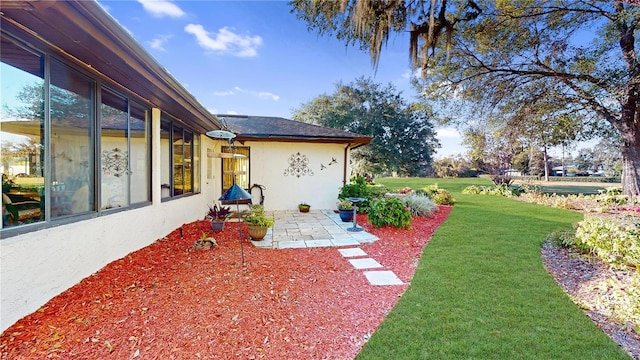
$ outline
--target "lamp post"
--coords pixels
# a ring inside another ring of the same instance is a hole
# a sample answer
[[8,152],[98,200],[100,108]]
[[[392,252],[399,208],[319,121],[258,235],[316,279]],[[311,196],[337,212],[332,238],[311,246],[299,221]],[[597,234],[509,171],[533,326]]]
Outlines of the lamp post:
[[[238,216],[239,216],[239,202],[242,200],[249,200],[253,197],[249,193],[236,184],[235,178],[235,174],[233,174],[233,185],[220,196],[218,200],[221,201],[235,202]],[[214,130],[206,133],[209,137],[220,139],[226,139],[233,150],[233,162],[238,157],[242,157],[244,156],[235,154],[235,146],[232,146],[234,137],[235,139],[236,135],[226,130]],[[244,255],[242,233],[242,229],[239,223],[239,237],[241,252],[242,263],[244,266]],[[235,169],[235,162],[234,167]]]

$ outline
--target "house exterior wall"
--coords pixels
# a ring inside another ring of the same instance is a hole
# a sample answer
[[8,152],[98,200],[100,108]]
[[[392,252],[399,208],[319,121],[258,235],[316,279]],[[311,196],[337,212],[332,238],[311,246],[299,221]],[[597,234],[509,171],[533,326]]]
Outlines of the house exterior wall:
[[[250,146],[250,184],[259,184],[265,186],[264,194],[265,198],[264,205],[266,210],[295,210],[300,202],[305,202],[311,205],[313,209],[335,209],[339,190],[343,186],[344,170],[344,160],[346,144],[328,144],[277,142],[246,142],[244,146]],[[291,163],[291,157],[296,158],[298,153],[306,158],[308,162],[306,166],[296,163]],[[347,165],[347,181],[350,169]],[[300,177],[295,173],[298,169]],[[332,159],[337,160],[333,164]]]
[[[151,205],[126,210],[95,218],[31,232],[0,240],[0,270],[1,290],[0,331],[3,331],[16,321],[41,307],[50,299],[99,270],[107,264],[148,245],[184,224],[203,218],[209,204],[220,196],[220,176],[206,179],[206,171],[201,171],[201,193],[161,202],[160,187],[161,181],[160,168],[169,164],[162,162],[160,151],[159,109],[153,109],[152,185],[154,190]],[[216,144],[205,136],[201,136],[201,153],[208,147],[215,148]],[[211,162],[213,174],[220,174],[220,162],[218,158]],[[200,159],[206,159],[206,154],[202,153]],[[207,161],[202,161],[200,166],[206,166]]]

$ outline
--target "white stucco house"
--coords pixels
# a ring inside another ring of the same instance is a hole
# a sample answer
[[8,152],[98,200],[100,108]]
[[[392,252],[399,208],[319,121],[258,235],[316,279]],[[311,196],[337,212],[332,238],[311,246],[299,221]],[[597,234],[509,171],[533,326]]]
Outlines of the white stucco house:
[[[348,180],[351,149],[371,142],[369,137],[278,118],[211,114],[174,78],[143,49],[96,1],[23,1],[3,0],[0,4],[0,139],[2,143],[3,199],[3,220],[0,232],[0,327],[4,330],[22,317],[36,310],[50,299],[111,262],[151,243],[183,224],[203,218],[208,205],[215,201],[233,181],[258,195],[255,183],[263,187],[264,205],[268,210],[293,209],[302,201],[318,209],[334,208],[339,188]],[[206,132],[223,129],[237,134],[233,142],[207,137]],[[220,155],[229,151],[247,156],[236,160]]]

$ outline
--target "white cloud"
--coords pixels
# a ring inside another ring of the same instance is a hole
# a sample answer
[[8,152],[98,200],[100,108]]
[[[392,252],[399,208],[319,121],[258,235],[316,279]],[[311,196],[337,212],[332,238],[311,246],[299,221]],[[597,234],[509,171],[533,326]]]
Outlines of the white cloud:
[[175,18],[184,16],[185,12],[172,2],[165,0],[138,0],[139,3],[142,4],[144,9],[154,17],[165,17],[163,16],[175,17]]
[[174,36],[171,35],[158,35],[158,36],[150,41],[149,44],[151,48],[162,51],[167,51],[164,47],[164,45],[168,43],[169,39],[170,39]]
[[219,91],[213,92],[213,95],[216,96],[227,96],[234,95],[235,93],[234,91],[230,90],[228,91]]
[[461,134],[454,128],[443,128],[437,130],[437,136],[440,138],[444,138],[457,139],[462,138]]
[[213,51],[220,54],[228,54],[239,57],[253,57],[257,56],[257,48],[262,45],[262,38],[258,36],[240,35],[232,31],[232,28],[226,27],[219,29],[217,33],[213,35],[209,32],[200,24],[189,24],[184,27],[185,32],[189,33],[195,36],[199,45],[205,49]]
[[261,99],[271,100],[275,101],[279,101],[280,96],[271,92],[265,91],[257,91],[247,90],[236,86],[232,88],[234,89],[223,91],[217,91],[213,92],[213,96],[229,96],[241,94],[247,94],[251,96],[257,97]]
[[402,73],[401,77],[405,79],[421,78],[420,77],[422,76],[422,72],[421,69],[417,68],[412,71],[411,69],[407,69]]
[[280,97],[277,95],[270,92],[258,92],[257,96],[264,99],[271,99],[275,101],[278,101]]

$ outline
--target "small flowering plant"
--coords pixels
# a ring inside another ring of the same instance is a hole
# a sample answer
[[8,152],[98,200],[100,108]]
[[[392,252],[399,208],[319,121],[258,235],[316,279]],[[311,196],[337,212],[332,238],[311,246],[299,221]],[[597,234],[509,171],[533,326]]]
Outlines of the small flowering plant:
[[340,210],[352,210],[353,208],[353,202],[350,201],[345,199],[339,199],[338,203],[337,204],[337,208]]
[[620,209],[621,211],[634,212],[640,213],[640,206],[630,206],[628,207],[621,207]]
[[409,187],[405,187],[397,191],[398,194],[407,195],[413,193],[413,189]]

